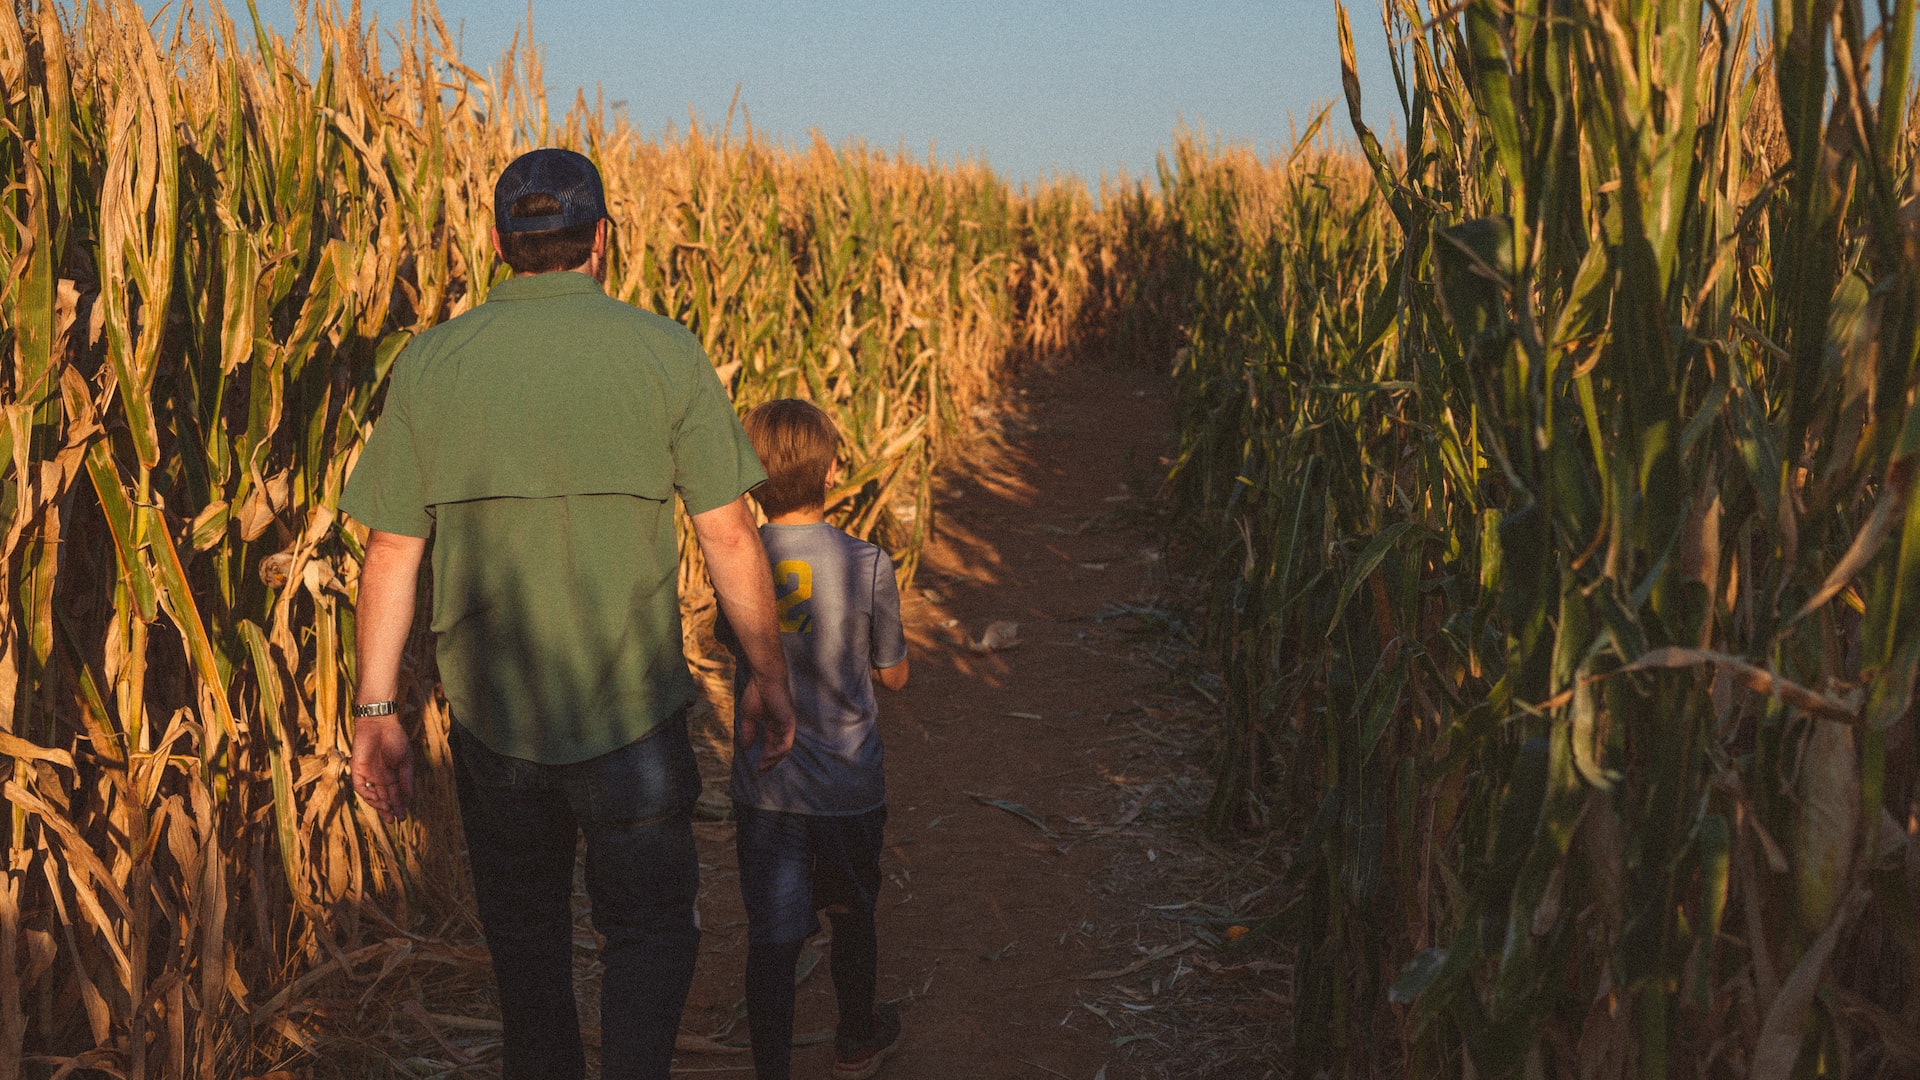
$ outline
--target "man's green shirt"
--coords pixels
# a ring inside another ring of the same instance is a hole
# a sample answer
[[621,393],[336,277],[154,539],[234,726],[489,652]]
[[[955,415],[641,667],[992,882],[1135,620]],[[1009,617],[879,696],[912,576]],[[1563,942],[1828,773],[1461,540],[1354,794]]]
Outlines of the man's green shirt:
[[432,620],[441,679],[456,721],[501,754],[553,764],[582,761],[626,745],[693,700],[696,691],[682,653],[672,497],[677,493],[692,514],[725,506],[765,477],[713,367],[695,337],[676,322],[613,300],[585,273],[560,272],[508,279],[493,289],[484,305],[419,335],[396,364],[382,414],[341,496],[340,508],[373,529],[434,540]]

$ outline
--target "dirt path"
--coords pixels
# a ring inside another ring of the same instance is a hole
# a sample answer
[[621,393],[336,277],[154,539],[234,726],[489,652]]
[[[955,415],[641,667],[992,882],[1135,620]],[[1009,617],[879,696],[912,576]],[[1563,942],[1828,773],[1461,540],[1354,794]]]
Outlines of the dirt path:
[[[1123,1047],[1138,1036],[1126,1013],[1152,1010],[1143,982],[1187,971],[1168,949],[1183,940],[1175,930],[1154,941],[1141,935],[1142,902],[1167,866],[1140,814],[1175,792],[1187,811],[1205,795],[1188,782],[1144,785],[1129,770],[1161,713],[1149,704],[1163,696],[1173,665],[1143,663],[1135,610],[1162,582],[1162,554],[1139,500],[1150,495],[1169,441],[1164,382],[1142,374],[1080,369],[1031,376],[973,469],[955,468],[940,497],[937,538],[904,605],[914,669],[908,690],[882,699],[891,814],[880,911],[882,995],[903,1001],[906,1034],[884,1077],[1109,1079],[1180,1074],[1143,1065]],[[702,824],[704,955],[684,1026],[695,1032],[725,1032],[738,1000],[746,939],[728,822]],[[802,1041],[831,1032],[833,1007],[824,964],[803,982],[796,1033]],[[675,1075],[751,1075],[743,1056],[683,1052]],[[981,655],[967,646],[998,619],[1019,623],[1017,648]],[[796,1049],[795,1077],[826,1077],[832,1054],[826,1040]],[[1137,975],[1144,989],[1115,988]]]

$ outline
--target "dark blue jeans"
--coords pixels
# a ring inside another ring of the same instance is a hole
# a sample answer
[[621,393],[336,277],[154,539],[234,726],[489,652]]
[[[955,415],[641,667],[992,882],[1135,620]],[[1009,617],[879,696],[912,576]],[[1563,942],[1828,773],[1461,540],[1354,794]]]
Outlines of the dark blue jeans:
[[887,812],[885,807],[850,816],[819,816],[770,811],[735,802],[741,892],[749,923],[746,998],[757,1080],[789,1080],[795,1001],[794,969],[806,938],[818,929],[817,911],[825,911],[834,927],[829,967],[839,1012],[837,1035],[858,1040],[871,1036],[877,987],[876,899],[881,881],[879,861]]
[[601,1011],[602,1076],[608,1080],[667,1080],[682,1011],[694,973],[699,935],[695,914],[699,871],[690,815],[701,786],[682,711],[643,740],[582,763],[554,766],[503,756],[486,747],[457,724],[452,726],[452,757],[478,906],[499,992],[503,1022],[504,1080],[580,1080],[586,1068],[573,985],[571,897],[577,838],[586,837],[586,880],[595,928],[604,936]]

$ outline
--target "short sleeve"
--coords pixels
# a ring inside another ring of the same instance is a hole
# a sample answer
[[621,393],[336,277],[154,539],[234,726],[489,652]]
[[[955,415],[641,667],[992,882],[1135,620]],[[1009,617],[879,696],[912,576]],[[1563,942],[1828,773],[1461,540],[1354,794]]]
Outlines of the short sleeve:
[[907,659],[907,650],[900,610],[900,596],[891,561],[883,551],[876,550],[874,559],[871,643],[871,667],[878,669],[892,667]]
[[694,345],[689,403],[675,427],[671,446],[675,486],[690,514],[702,513],[728,504],[764,480],[765,473],[720,380],[701,349]]
[[402,399],[390,386],[386,407],[377,422],[339,499],[339,509],[374,530],[422,538],[431,536],[434,520],[425,502],[423,476],[416,453],[414,436]]

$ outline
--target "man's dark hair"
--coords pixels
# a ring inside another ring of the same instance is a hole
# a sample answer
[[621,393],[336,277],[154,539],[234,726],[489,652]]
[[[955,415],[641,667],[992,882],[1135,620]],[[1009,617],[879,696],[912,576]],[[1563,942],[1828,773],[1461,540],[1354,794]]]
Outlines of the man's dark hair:
[[[597,222],[537,232],[500,232],[499,237],[502,256],[517,274],[532,274],[574,269],[587,262],[591,255]],[[514,218],[541,217],[559,214],[562,208],[557,199],[546,193],[531,193],[512,203],[508,216]]]

